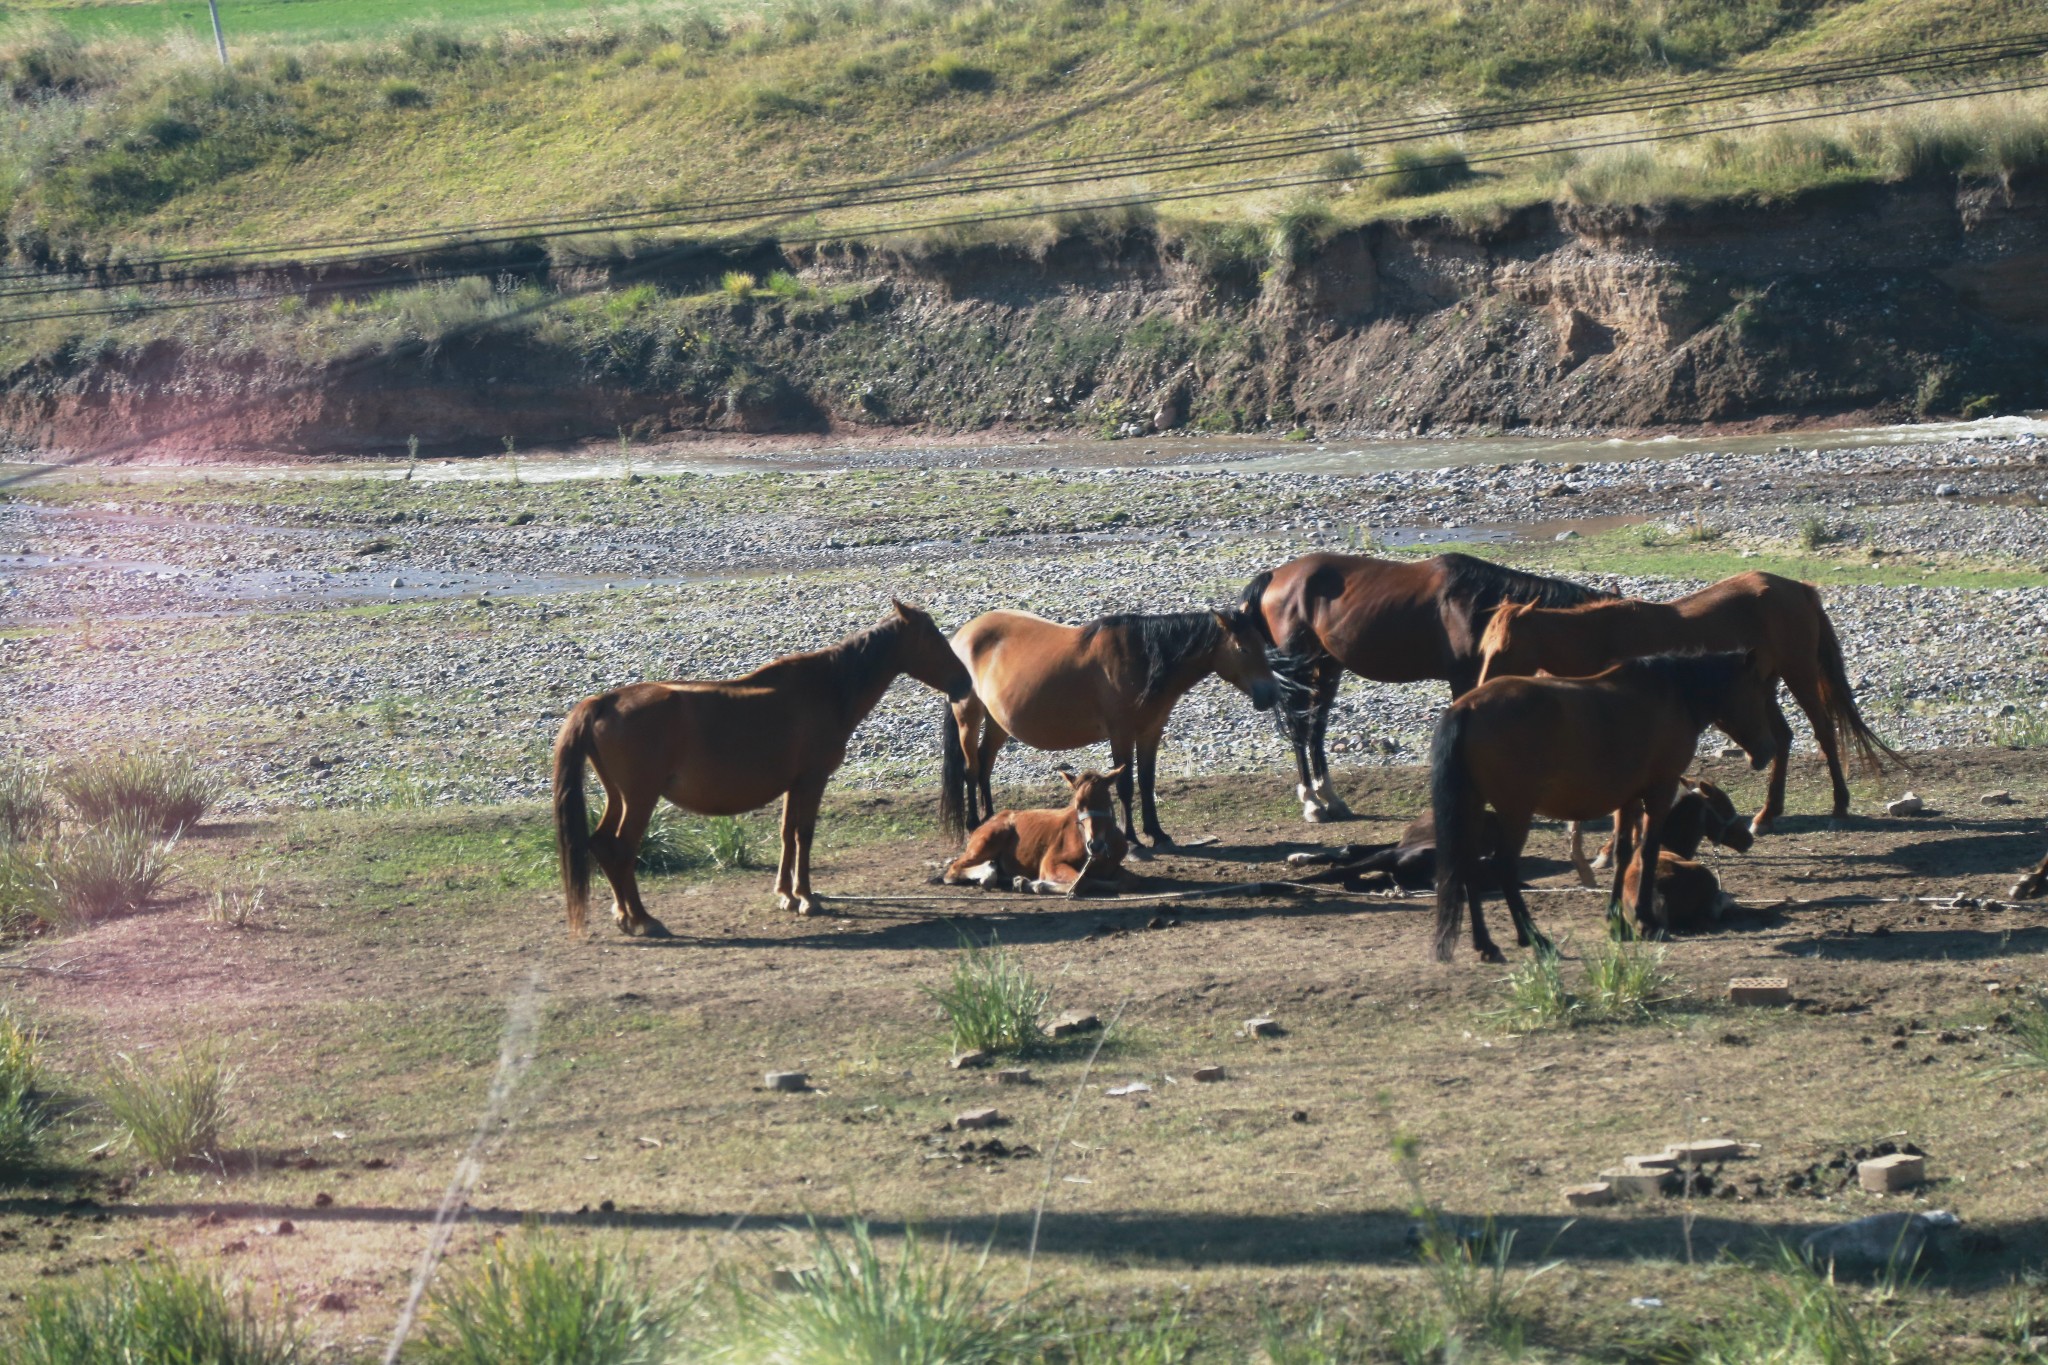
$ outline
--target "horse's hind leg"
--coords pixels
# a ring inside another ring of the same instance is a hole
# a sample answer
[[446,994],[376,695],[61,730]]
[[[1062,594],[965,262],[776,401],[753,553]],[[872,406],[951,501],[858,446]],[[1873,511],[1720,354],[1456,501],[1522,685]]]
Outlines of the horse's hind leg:
[[810,851],[825,782],[805,780],[792,787],[785,797],[783,817],[784,861],[778,885],[788,887],[777,897],[780,908],[808,916],[816,912],[818,905],[810,884]]
[[1794,686],[1788,677],[1787,686],[1795,701],[1807,718],[1828,766],[1832,790],[1832,816],[1839,818],[1848,815],[1851,796],[1845,777],[1837,728],[1811,688],[1804,686]]
[[1155,733],[1140,737],[1137,746],[1138,782],[1145,832],[1156,846],[1171,846],[1173,841],[1162,828],[1158,819],[1155,800],[1156,758],[1161,736]]
[[1771,706],[1771,728],[1776,751],[1773,756],[1765,805],[1751,823],[1752,835],[1765,834],[1783,812],[1787,772],[1792,743],[1792,729],[1781,708],[1773,699]]
[[605,875],[614,892],[613,918],[623,934],[652,937],[666,937],[670,935],[664,925],[647,914],[637,886],[636,857],[659,798],[656,794],[629,797],[624,789],[606,782],[606,806],[590,842],[591,854]]
[[981,733],[975,751],[975,761],[981,800],[980,818],[985,820],[997,813],[992,792],[992,770],[997,757],[1010,736],[1006,730],[991,716],[984,713],[981,720]]
[[1534,925],[1521,890],[1522,881],[1519,862],[1529,831],[1529,817],[1523,816],[1515,819],[1501,818],[1499,844],[1492,858],[1500,889],[1515,928],[1518,945],[1548,951],[1554,946]]

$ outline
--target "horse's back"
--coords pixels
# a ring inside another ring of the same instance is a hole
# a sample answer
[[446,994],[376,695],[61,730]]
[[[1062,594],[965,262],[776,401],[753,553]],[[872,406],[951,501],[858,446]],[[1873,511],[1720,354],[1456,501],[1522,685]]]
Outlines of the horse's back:
[[1024,612],[997,611],[975,618],[953,636],[953,648],[972,674],[976,696],[999,725],[1017,739],[1041,749],[1068,749],[1109,737],[1103,716],[1106,682],[1085,628],[1069,626]]

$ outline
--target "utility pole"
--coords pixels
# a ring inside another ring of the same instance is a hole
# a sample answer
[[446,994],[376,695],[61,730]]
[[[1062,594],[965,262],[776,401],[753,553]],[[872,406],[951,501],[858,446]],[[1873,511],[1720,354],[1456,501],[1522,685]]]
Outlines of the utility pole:
[[220,61],[223,67],[228,66],[228,55],[218,7],[218,0],[207,0]]

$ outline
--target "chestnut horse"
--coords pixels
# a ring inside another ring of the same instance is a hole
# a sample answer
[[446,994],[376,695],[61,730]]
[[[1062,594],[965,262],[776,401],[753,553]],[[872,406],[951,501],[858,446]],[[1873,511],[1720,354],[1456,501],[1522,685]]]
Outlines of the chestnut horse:
[[1116,822],[1111,786],[1123,771],[1073,773],[1062,768],[1058,773],[1072,789],[1072,799],[1066,808],[1000,812],[974,829],[961,856],[948,865],[941,879],[946,884],[971,883],[1045,894],[1066,894],[1084,880],[1115,882],[1129,847]]
[[[1519,857],[1535,815],[1579,821],[1638,805],[1649,815],[1642,822],[1641,855],[1645,865],[1655,867],[1664,820],[1705,728],[1718,725],[1750,754],[1753,768],[1766,766],[1774,745],[1771,686],[1753,653],[1719,653],[1631,659],[1590,678],[1502,678],[1488,681],[1452,703],[1437,727],[1430,755],[1432,810],[1437,837],[1435,956],[1449,961],[1466,904],[1472,913],[1472,945],[1485,962],[1504,960],[1483,926],[1479,878],[1484,812],[1489,805],[1499,817],[1499,844],[1494,859],[1520,944],[1545,942],[1535,930],[1520,892]],[[1632,901],[1635,919],[1649,933],[1657,923],[1654,885]],[[1627,859],[1620,850],[1612,897],[1621,902]]]
[[[669,931],[646,913],[637,885],[635,862],[643,835],[660,798],[702,815],[731,815],[754,809],[783,794],[782,845],[776,888],[779,907],[810,915],[817,907],[809,876],[810,849],[822,792],[844,758],[847,740],[894,680],[904,673],[954,698],[967,696],[971,681],[929,614],[892,599],[893,612],[880,623],[825,650],[787,656],[734,680],[635,683],[584,699],[571,710],[554,743],[553,788],[558,850],[571,932],[583,931],[593,858],[614,890],[613,915],[623,933],[665,937]],[[587,760],[595,768],[607,799],[595,832],[589,830],[582,771]]]
[[[1693,858],[1703,840],[1737,852],[1748,852],[1754,844],[1754,834],[1738,814],[1729,795],[1710,781],[1681,778],[1681,790],[1666,817],[1662,841],[1664,848],[1687,860]],[[1596,886],[1593,871],[1611,868],[1617,839],[1610,837],[1596,858],[1589,863],[1585,858],[1579,825],[1575,821],[1570,827],[1571,844],[1569,858],[1582,885]],[[1641,812],[1623,812],[1622,819],[1639,821]]]
[[1314,823],[1351,814],[1331,786],[1324,741],[1328,718],[1345,670],[1385,684],[1445,679],[1455,699],[1476,685],[1481,675],[1480,642],[1497,607],[1510,602],[1567,607],[1612,596],[1568,581],[1531,574],[1455,552],[1411,562],[1317,552],[1257,575],[1244,591],[1242,604],[1256,619],[1274,654],[1274,669],[1288,685],[1279,718],[1295,753],[1304,819]]
[[2016,900],[2033,899],[2048,892],[2048,858],[2044,858],[2036,868],[2016,882],[2010,894]]
[[998,610],[976,617],[952,636],[952,648],[973,676],[973,695],[955,703],[943,724],[944,784],[941,801],[942,825],[962,833],[978,824],[981,811],[992,811],[991,773],[994,760],[1010,737],[1044,750],[1065,750],[1107,740],[1118,772],[1117,787],[1124,811],[1124,833],[1134,845],[1138,837],[1132,821],[1133,757],[1146,835],[1159,845],[1172,843],[1158,823],[1154,797],[1156,756],[1172,708],[1181,696],[1211,672],[1248,694],[1259,711],[1273,706],[1280,690],[1253,622],[1241,611],[1109,616],[1078,627],[1059,624],[1029,613]]
[[[1768,573],[1747,571],[1666,604],[1626,598],[1558,609],[1518,605],[1496,613],[1481,644],[1485,677],[1526,676],[1542,671],[1565,677],[1588,677],[1623,659],[1676,650],[1753,649],[1774,685],[1781,678],[1809,721],[1828,765],[1833,788],[1833,814],[1846,815],[1850,799],[1840,755],[1844,746],[1852,747],[1873,771],[1899,756],[1872,731],[1860,715],[1848,680],[1839,640],[1814,586]],[[1792,730],[1774,699],[1772,711],[1776,747],[1765,805],[1751,822],[1753,833],[1765,833],[1782,812]]]

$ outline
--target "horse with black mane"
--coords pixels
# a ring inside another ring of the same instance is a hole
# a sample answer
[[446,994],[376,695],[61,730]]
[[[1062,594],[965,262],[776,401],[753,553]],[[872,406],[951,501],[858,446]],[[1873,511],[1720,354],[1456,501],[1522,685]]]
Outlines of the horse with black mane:
[[1012,737],[1043,750],[1065,750],[1107,740],[1117,772],[1116,787],[1123,807],[1125,836],[1135,845],[1138,837],[1132,818],[1134,768],[1146,835],[1159,845],[1172,843],[1157,819],[1154,791],[1157,752],[1172,709],[1181,696],[1212,672],[1249,695],[1257,710],[1273,706],[1279,690],[1254,622],[1242,611],[1112,615],[1074,627],[1024,612],[998,610],[974,618],[952,636],[952,649],[973,676],[973,693],[954,703],[942,724],[943,763],[942,825],[963,835],[994,809],[990,773],[1001,748]]
[[[1661,656],[1626,661],[1590,678],[1493,678],[1452,703],[1437,727],[1430,755],[1432,809],[1437,843],[1435,956],[1449,961],[1463,912],[1470,905],[1473,947],[1485,962],[1504,961],[1483,924],[1480,885],[1485,811],[1491,806],[1499,821],[1495,868],[1521,944],[1546,943],[1532,925],[1520,888],[1519,857],[1535,816],[1584,821],[1607,813],[1641,809],[1640,854],[1644,867],[1657,867],[1663,823],[1704,729],[1716,725],[1743,747],[1759,770],[1775,752],[1773,688],[1752,652]],[[1631,898],[1636,923],[1648,934],[1659,928],[1654,877]],[[1612,899],[1622,903],[1630,860],[1626,840],[1631,822],[1623,820]]]
[[1324,741],[1328,718],[1345,670],[1379,683],[1447,680],[1455,700],[1479,683],[1482,664],[1480,642],[1496,609],[1507,602],[1563,607],[1609,598],[1610,594],[1569,581],[1524,572],[1456,552],[1417,562],[1316,552],[1257,575],[1243,592],[1242,606],[1256,620],[1270,649],[1274,673],[1284,684],[1282,705],[1276,715],[1296,757],[1304,819],[1315,823],[1351,814],[1331,786]]

